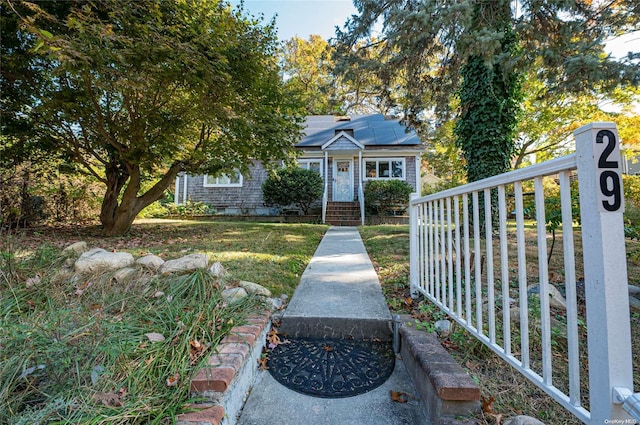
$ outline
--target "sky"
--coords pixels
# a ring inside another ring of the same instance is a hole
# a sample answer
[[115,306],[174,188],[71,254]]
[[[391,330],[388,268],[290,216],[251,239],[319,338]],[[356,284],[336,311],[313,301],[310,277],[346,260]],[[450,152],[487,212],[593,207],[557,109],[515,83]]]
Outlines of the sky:
[[[351,0],[245,0],[244,5],[245,9],[255,16],[264,15],[266,23],[277,13],[276,24],[278,31],[278,39],[287,40],[296,35],[303,39],[308,39],[311,34],[321,35],[324,39],[335,37],[335,26],[343,27],[348,17],[357,12]],[[241,2],[234,0],[230,2],[235,5]]]

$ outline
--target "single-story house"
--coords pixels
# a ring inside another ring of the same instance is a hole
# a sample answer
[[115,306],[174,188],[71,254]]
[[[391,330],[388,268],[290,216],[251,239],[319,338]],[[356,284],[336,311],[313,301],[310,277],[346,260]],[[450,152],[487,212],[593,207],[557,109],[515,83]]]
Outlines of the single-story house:
[[[399,179],[411,184],[417,193],[421,193],[420,158],[423,151],[422,145],[415,132],[404,125],[397,119],[378,114],[354,116],[310,116],[306,118],[302,140],[294,146],[301,151],[298,160],[299,166],[317,171],[324,179],[324,193],[321,205],[323,222],[352,225],[364,223],[364,188],[368,181],[383,179]],[[214,177],[206,175],[179,175],[176,180],[175,191],[175,203],[183,203],[188,200],[203,202],[211,205],[221,214],[272,215],[280,214],[279,210],[264,205],[261,187],[267,176],[265,169],[257,162],[250,165],[250,175],[237,174]]]

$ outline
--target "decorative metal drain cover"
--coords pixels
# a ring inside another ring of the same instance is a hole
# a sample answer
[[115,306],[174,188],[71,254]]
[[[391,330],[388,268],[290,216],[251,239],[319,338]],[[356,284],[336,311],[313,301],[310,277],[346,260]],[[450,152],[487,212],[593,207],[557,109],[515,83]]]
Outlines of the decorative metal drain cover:
[[384,383],[392,373],[395,362],[395,357],[390,343],[371,341],[362,341],[327,339],[293,338],[275,347],[269,356],[268,369],[273,377],[283,385],[297,392],[317,397],[336,398],[355,396],[372,390]]

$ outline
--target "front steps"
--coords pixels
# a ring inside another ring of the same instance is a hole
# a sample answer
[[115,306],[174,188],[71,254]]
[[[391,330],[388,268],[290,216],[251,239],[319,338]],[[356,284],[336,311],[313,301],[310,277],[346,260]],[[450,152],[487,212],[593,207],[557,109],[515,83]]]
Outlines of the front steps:
[[362,224],[361,219],[360,202],[337,202],[333,201],[327,203],[327,208],[325,218],[325,223],[337,226],[357,226]]

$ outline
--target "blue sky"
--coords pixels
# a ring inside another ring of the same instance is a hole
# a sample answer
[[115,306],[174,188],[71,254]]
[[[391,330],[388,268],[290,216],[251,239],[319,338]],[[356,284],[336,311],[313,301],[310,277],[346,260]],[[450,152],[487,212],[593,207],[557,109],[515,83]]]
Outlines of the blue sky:
[[[278,36],[280,40],[287,40],[296,35],[301,38],[306,39],[312,34],[321,35],[325,40],[334,37],[336,26],[342,27],[350,15],[357,14],[351,0],[245,0],[244,5],[245,9],[255,16],[263,14],[267,23],[277,13],[276,22],[278,29]],[[232,5],[238,4],[239,0],[231,0]]]

